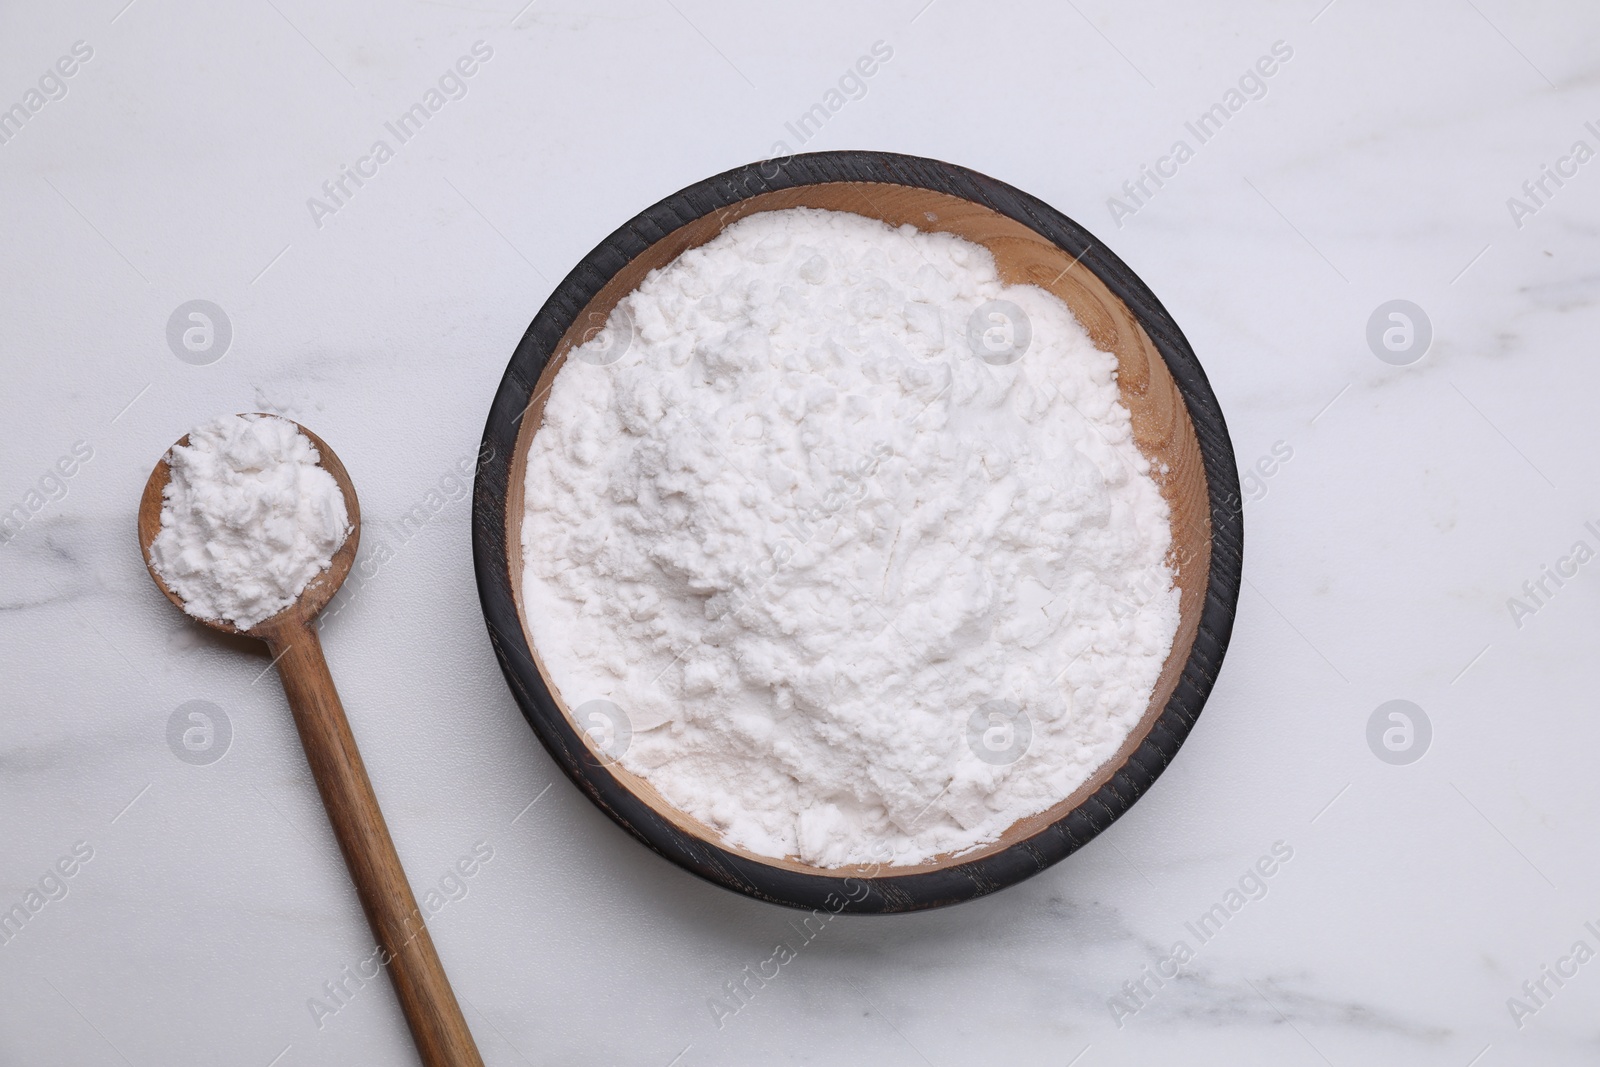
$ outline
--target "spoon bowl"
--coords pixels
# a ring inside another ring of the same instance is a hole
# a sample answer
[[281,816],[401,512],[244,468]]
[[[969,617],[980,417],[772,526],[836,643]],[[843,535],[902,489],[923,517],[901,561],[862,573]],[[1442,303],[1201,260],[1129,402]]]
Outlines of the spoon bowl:
[[[347,577],[358,551],[361,525],[358,498],[348,471],[330,447],[312,431],[292,420],[282,419],[292,424],[311,441],[319,454],[319,466],[332,475],[342,494],[351,529],[328,565],[308,583],[293,603],[247,630],[224,620],[193,617],[207,626],[222,632],[269,640],[268,635],[286,627],[305,627],[330,602]],[[153,543],[160,531],[164,494],[171,477],[170,448],[154,467],[144,489],[138,512],[138,539],[150,577],[171,603],[184,611],[184,602],[167,584],[154,565],[151,554]],[[190,435],[186,434],[171,447],[187,447]]]

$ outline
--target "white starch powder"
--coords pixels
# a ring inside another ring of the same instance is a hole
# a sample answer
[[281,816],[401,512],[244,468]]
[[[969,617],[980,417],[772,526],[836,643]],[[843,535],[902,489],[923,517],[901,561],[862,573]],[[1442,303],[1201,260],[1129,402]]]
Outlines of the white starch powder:
[[[988,250],[961,239],[834,212],[798,209],[755,214],[650,275],[557,375],[528,459],[523,591],[532,639],[560,692],[599,746],[735,847],[828,867],[876,861],[910,865],[991,842],[1018,820],[1066,798],[1115,752],[1145,711],[1178,625],[1178,596],[1167,563],[1169,514],[1118,397],[1114,356],[1098,350],[1064,304],[1039,288],[1003,286]],[[1007,317],[977,316],[978,348],[968,339],[975,312],[994,301],[1010,301]],[[992,359],[1011,342],[1022,358]]]
[[309,438],[291,421],[267,415],[228,415],[213,419],[190,433],[188,446],[174,446],[168,457],[172,475],[163,495],[162,526],[150,549],[154,567],[168,587],[183,600],[186,612],[199,618],[224,620],[245,631],[291,604],[314,576],[325,569],[351,530],[344,498],[334,477],[319,465],[321,458]]

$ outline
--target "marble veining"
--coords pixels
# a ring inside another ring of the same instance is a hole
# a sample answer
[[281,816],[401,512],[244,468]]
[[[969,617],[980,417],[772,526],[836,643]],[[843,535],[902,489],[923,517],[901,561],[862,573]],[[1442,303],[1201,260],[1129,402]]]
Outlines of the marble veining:
[[[1516,226],[1506,202],[1600,119],[1600,13],[1578,3],[1177,5],[892,3],[779,9],[631,0],[581,13],[538,4],[249,5],[219,10],[123,1],[18,6],[0,34],[0,368],[0,1063],[415,1064],[394,995],[380,979],[315,1012],[329,982],[373,949],[264,654],[255,642],[203,633],[167,605],[145,575],[132,532],[139,491],[160,453],[204,416],[267,409],[304,422],[335,446],[357,482],[376,563],[323,635],[352,723],[413,884],[442,894],[430,925],[487,1062],[672,1065],[783,1063],[1557,1066],[1595,1062],[1600,962],[1544,978],[1600,918],[1595,639],[1600,577],[1581,566],[1517,628],[1506,605],[1600,513],[1594,469],[1600,165],[1584,164]],[[551,285],[614,227],[682,185],[773,152],[787,121],[837,87],[840,69],[882,39],[895,54],[804,146],[884,149],[944,158],[1012,182],[1081,221],[1147,281],[1191,339],[1227,416],[1243,474],[1280,443],[1293,451],[1245,500],[1247,582],[1228,659],[1201,721],[1172,767],[1124,819],[1068,861],[1009,891],[939,913],[835,920],[803,940],[792,914],[709,887],[639,848],[572,788],[535,743],[495,666],[476,601],[460,463],[471,464],[495,384]],[[308,212],[326,177],[479,40],[495,58],[338,212]],[[1277,39],[1294,60],[1138,211],[1114,219],[1107,202]],[[1189,930],[1279,840],[1295,857],[1202,944]],[[1382,353],[1381,307],[1398,299],[1421,308],[1433,337],[1426,351]],[[480,840],[496,859],[458,889],[444,875]],[[80,40],[95,52],[71,78],[39,80]],[[200,299],[221,310],[185,347],[183,307]],[[1146,977],[1182,939],[1194,956],[1159,986]],[[1427,718],[1403,723],[1373,717],[1395,699]],[[49,873],[76,849],[93,855],[62,880]],[[761,978],[780,940],[795,958]]]

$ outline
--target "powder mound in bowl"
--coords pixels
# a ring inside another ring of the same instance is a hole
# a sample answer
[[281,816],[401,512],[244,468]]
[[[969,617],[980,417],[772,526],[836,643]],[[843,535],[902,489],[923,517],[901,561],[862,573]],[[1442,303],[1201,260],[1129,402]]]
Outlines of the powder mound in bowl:
[[597,745],[731,845],[824,868],[860,863],[917,864],[991,843],[1019,820],[1064,800],[1114,754],[1145,712],[1178,626],[1178,595],[1168,563],[1170,516],[1117,391],[1115,356],[1097,349],[1065,304],[1040,288],[1004,286],[989,251],[964,239],[813,208],[756,213],[648,276],[557,374],[527,461],[523,596],[530,634],[553,683]]
[[216,418],[190,432],[188,446],[175,446],[168,455],[171,477],[164,490],[160,530],[150,548],[151,563],[169,589],[181,598],[186,612],[198,618],[224,620],[245,631],[292,604],[309,582],[327,566],[352,529],[343,495],[334,477],[320,466],[320,455],[310,439],[288,420],[266,415],[230,415]]

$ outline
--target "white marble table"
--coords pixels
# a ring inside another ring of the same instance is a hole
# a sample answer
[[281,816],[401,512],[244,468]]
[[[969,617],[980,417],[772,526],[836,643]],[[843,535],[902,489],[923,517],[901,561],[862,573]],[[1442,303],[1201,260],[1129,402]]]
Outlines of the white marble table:
[[[13,522],[0,559],[0,905],[38,907],[0,946],[0,1064],[408,1064],[416,1060],[385,980],[352,980],[372,946],[264,655],[191,626],[154,593],[134,546],[133,508],[152,461],[195,421],[219,411],[270,409],[301,419],[334,444],[358,483],[368,534],[395,551],[323,635],[398,846],[420,894],[439,887],[433,932],[489,1064],[1289,1064],[1556,1065],[1594,1062],[1600,963],[1572,957],[1576,941],[1600,951],[1595,624],[1600,601],[1600,487],[1594,474],[1600,164],[1572,146],[1600,149],[1599,12],[1581,3],[1244,3],[1205,17],[1178,3],[820,5],[792,10],[680,0],[602,6],[498,0],[328,5],[293,0],[8,4],[0,14],[0,108],[19,103],[0,144],[1,506]],[[1229,418],[1242,470],[1269,458],[1247,504],[1246,586],[1226,667],[1184,752],[1133,812],[1070,860],[1014,890],[934,914],[838,919],[737,1005],[724,990],[792,934],[793,914],[703,884],[634,844],[556,773],[510,698],[487,641],[471,576],[468,513],[458,481],[512,347],[555,282],[607,232],[665,194],[724,168],[801,146],[791,127],[820,102],[804,148],[874,147],[955,160],[1037,194],[1096,231],[1153,286],[1194,343]],[[1433,337],[1421,361],[1394,366],[1368,347],[1368,317],[1394,298],[1423,308]],[[1368,745],[1368,719],[1388,700],[1413,701],[1432,727],[1423,759],[1391,764]],[[1203,943],[1190,928],[1278,843],[1293,855]],[[213,707],[212,762],[179,760],[168,725],[191,700]],[[219,360],[220,333],[169,346],[168,319],[192,299],[222,308],[232,335]],[[893,52],[853,98],[827,94],[879,40]],[[402,139],[387,128],[433,87],[440,107]],[[1193,953],[1176,978],[1152,980],[1179,940]],[[459,884],[447,876],[475,848],[493,857]]]

